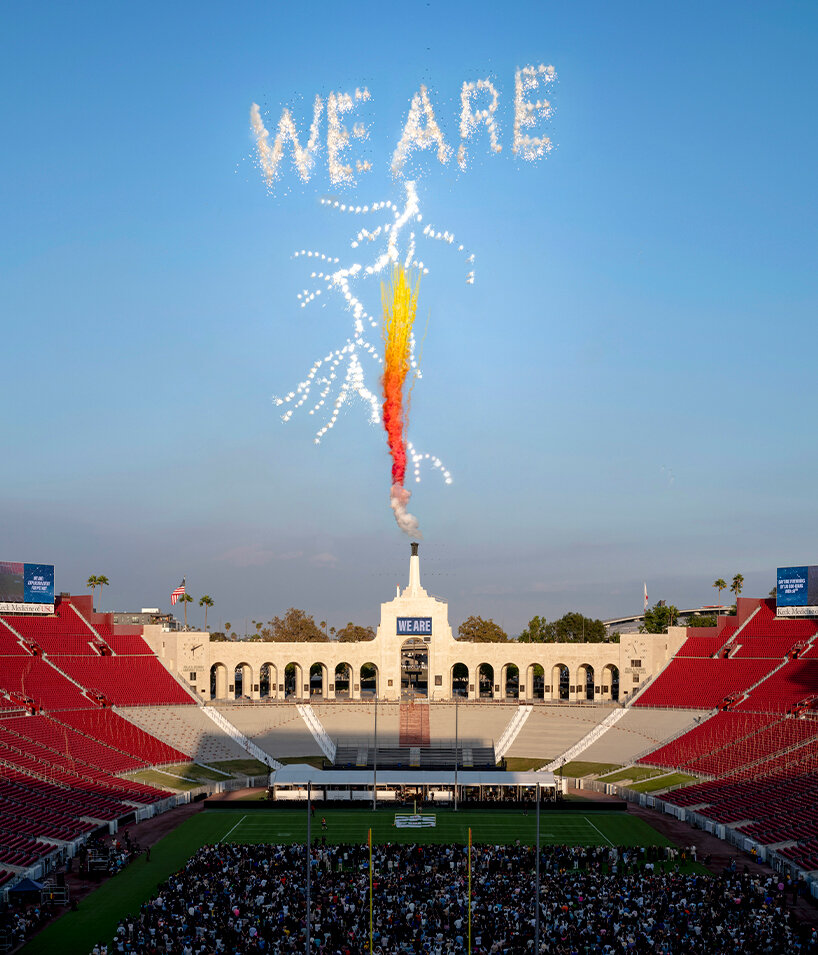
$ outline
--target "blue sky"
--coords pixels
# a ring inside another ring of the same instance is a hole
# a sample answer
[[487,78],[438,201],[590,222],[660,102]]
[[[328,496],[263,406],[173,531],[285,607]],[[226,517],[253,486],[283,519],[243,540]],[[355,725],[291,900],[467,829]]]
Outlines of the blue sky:
[[[3,559],[55,562],[58,590],[78,591],[90,573],[109,576],[103,609],[163,605],[184,573],[192,594],[214,596],[213,622],[266,618],[295,604],[333,623],[377,623],[378,607],[406,577],[408,549],[388,507],[389,463],[384,436],[354,400],[318,448],[315,417],[297,414],[285,425],[271,399],[301,382],[314,359],[344,344],[352,322],[337,299],[301,310],[295,295],[309,284],[309,267],[292,252],[317,247],[352,262],[351,233],[365,222],[326,209],[322,196],[360,204],[403,196],[388,167],[414,93],[426,83],[444,135],[456,147],[462,83],[489,76],[499,90],[500,155],[475,138],[468,172],[429,158],[414,165],[424,220],[451,231],[475,254],[476,282],[469,287],[457,251],[430,243],[419,308],[428,325],[408,436],[452,470],[451,487],[426,470],[411,503],[425,533],[422,567],[427,588],[450,601],[452,623],[479,612],[516,633],[535,612],[552,619],[573,608],[604,617],[639,610],[644,579],[651,595],[685,606],[714,599],[714,577],[744,573],[747,594],[767,594],[777,565],[817,563],[816,450],[811,427],[817,308],[814,71],[818,10],[812,3],[420,4],[5,4],[0,35],[4,148],[0,154],[0,301],[3,317],[5,407],[0,520]],[[355,189],[333,187],[327,174],[325,124],[314,176],[305,186],[288,167],[270,195],[256,166],[248,110],[257,101],[270,129],[288,105],[304,133],[314,96],[368,87],[370,139],[356,151],[374,164]],[[550,157],[534,164],[513,159],[511,148],[515,67],[542,62],[556,67]],[[359,290],[374,311],[380,292],[373,281]]]

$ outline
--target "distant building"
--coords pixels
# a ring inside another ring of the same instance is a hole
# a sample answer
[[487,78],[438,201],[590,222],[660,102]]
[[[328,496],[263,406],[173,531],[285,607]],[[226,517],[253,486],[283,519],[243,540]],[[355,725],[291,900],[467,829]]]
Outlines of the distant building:
[[157,608],[143,608],[138,612],[116,612],[112,614],[114,625],[160,626],[164,629],[178,630],[181,626],[171,613],[163,613]]

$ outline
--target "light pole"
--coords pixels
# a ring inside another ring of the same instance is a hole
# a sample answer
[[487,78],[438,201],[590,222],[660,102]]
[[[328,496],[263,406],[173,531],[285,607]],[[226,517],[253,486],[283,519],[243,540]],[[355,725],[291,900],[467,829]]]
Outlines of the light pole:
[[455,696],[455,714],[456,718],[455,723],[455,759],[454,782],[454,811],[458,811],[458,749],[459,745],[458,726],[458,696]]
[[377,810],[377,724],[378,704],[377,683],[376,685],[375,707],[374,716],[374,745],[373,768],[373,811]]
[[306,936],[306,949],[307,955],[310,955],[311,945],[311,834],[311,780],[308,784],[307,815],[307,842],[306,863],[307,867],[306,878],[306,905],[307,913]]
[[540,782],[536,783],[536,797],[537,801],[536,818],[536,866],[535,870],[536,874],[535,905],[535,940],[534,955],[539,955],[540,949]]

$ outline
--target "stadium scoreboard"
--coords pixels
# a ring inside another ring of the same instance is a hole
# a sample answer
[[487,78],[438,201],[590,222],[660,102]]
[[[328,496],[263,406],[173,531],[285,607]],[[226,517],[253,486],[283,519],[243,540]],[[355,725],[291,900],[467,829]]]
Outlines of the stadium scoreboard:
[[818,565],[777,568],[776,603],[777,615],[783,617],[818,617]]
[[17,562],[0,561],[0,613],[19,613],[52,614],[54,610],[54,565]]

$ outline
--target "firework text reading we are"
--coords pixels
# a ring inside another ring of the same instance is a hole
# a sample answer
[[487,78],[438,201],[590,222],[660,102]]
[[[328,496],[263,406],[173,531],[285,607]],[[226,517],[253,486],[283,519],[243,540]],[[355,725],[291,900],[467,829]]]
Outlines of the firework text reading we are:
[[[308,182],[314,171],[315,157],[320,145],[321,126],[325,105],[327,122],[326,145],[329,178],[333,185],[356,185],[356,174],[363,174],[373,169],[369,159],[357,159],[353,170],[351,152],[353,138],[360,141],[368,139],[369,130],[365,123],[353,119],[356,108],[371,98],[369,90],[364,88],[351,93],[330,91],[325,103],[320,95],[315,97],[309,136],[304,146],[290,109],[283,108],[272,143],[257,103],[251,106],[251,125],[257,144],[259,165],[269,188],[281,174],[285,151],[291,150],[294,168],[303,182]],[[551,118],[552,106],[545,94],[557,78],[554,66],[525,66],[515,71],[513,131],[511,152],[517,158],[532,162],[546,156],[552,148],[551,139],[538,128]],[[392,156],[391,171],[396,178],[404,177],[408,159],[413,152],[431,150],[441,164],[448,164],[455,147],[447,141],[437,121],[433,104],[426,86],[422,85],[413,96],[401,137]],[[469,141],[482,132],[487,135],[489,148],[495,153],[502,152],[496,115],[501,94],[489,78],[462,84],[457,160],[461,169],[467,169]]]

